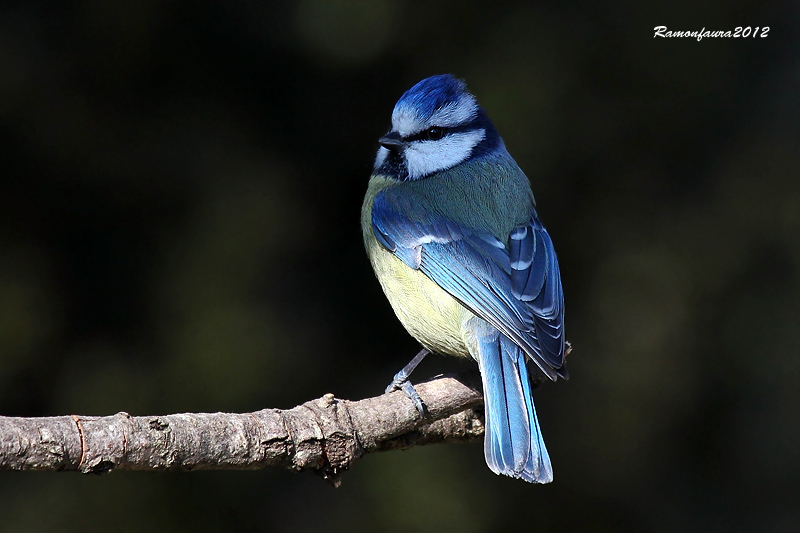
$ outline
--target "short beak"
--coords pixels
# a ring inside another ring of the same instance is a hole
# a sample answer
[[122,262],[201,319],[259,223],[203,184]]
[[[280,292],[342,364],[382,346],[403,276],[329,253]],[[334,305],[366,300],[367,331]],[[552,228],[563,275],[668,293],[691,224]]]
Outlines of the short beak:
[[398,132],[392,131],[387,134],[378,140],[380,145],[390,150],[398,150],[407,143],[403,140]]

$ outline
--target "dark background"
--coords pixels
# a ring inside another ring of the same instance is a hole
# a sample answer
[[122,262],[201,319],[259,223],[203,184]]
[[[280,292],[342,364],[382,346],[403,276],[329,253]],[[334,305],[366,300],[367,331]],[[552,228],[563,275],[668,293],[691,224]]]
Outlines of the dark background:
[[[571,380],[541,387],[536,403],[556,474],[553,485],[535,486],[492,474],[485,466],[481,444],[437,446],[369,456],[355,465],[337,491],[312,475],[283,472],[115,473],[104,475],[0,473],[0,529],[4,531],[428,531],[576,530],[597,531],[788,531],[800,524],[800,333],[800,137],[798,9],[789,3],[677,1],[661,11],[638,2],[492,2],[444,1],[172,2],[143,0],[126,5],[110,2],[5,2],[0,15],[0,414],[22,416],[251,410],[292,406],[328,392],[353,400],[377,394],[418,349],[391,313],[362,249],[358,216],[379,136],[387,131],[393,103],[413,82],[446,71],[465,78],[532,182],[541,214],[559,253],[566,296]],[[680,30],[770,26],[767,38],[653,39],[655,25]],[[416,379],[464,366],[457,360],[424,362]]]

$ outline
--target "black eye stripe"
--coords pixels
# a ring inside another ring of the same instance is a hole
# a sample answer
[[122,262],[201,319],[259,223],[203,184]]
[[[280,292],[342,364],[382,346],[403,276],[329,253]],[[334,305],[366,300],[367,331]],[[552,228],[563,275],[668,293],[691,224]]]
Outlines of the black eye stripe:
[[447,127],[433,126],[410,136],[403,137],[403,141],[410,142],[425,140],[438,140],[450,134],[459,132],[472,131],[476,129],[474,124],[465,124],[455,127]]
[[432,127],[427,129],[410,136],[404,137],[404,141],[410,142],[422,140],[437,140],[442,138],[448,132],[448,128],[436,127]]

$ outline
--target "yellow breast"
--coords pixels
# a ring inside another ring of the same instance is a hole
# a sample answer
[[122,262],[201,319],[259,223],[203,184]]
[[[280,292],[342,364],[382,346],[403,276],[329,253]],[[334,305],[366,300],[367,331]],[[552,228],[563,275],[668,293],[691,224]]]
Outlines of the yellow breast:
[[396,315],[407,331],[425,347],[437,353],[470,357],[462,332],[462,324],[473,315],[449,294],[421,272],[410,268],[381,245],[374,236],[371,223],[372,206],[375,196],[384,188],[391,185],[390,180],[376,176],[372,176],[362,210],[362,230],[367,252],[376,275]]

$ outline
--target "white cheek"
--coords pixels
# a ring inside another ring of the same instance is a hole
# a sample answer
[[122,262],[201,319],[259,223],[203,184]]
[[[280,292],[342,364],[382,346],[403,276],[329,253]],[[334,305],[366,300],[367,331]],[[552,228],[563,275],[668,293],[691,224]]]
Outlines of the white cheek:
[[467,132],[450,134],[437,141],[417,141],[408,146],[405,152],[408,171],[410,179],[417,179],[435,172],[453,167],[467,159],[476,145],[485,138],[485,129]]
[[387,148],[381,146],[378,150],[377,155],[375,160],[374,169],[377,170],[384,162],[389,152]]

